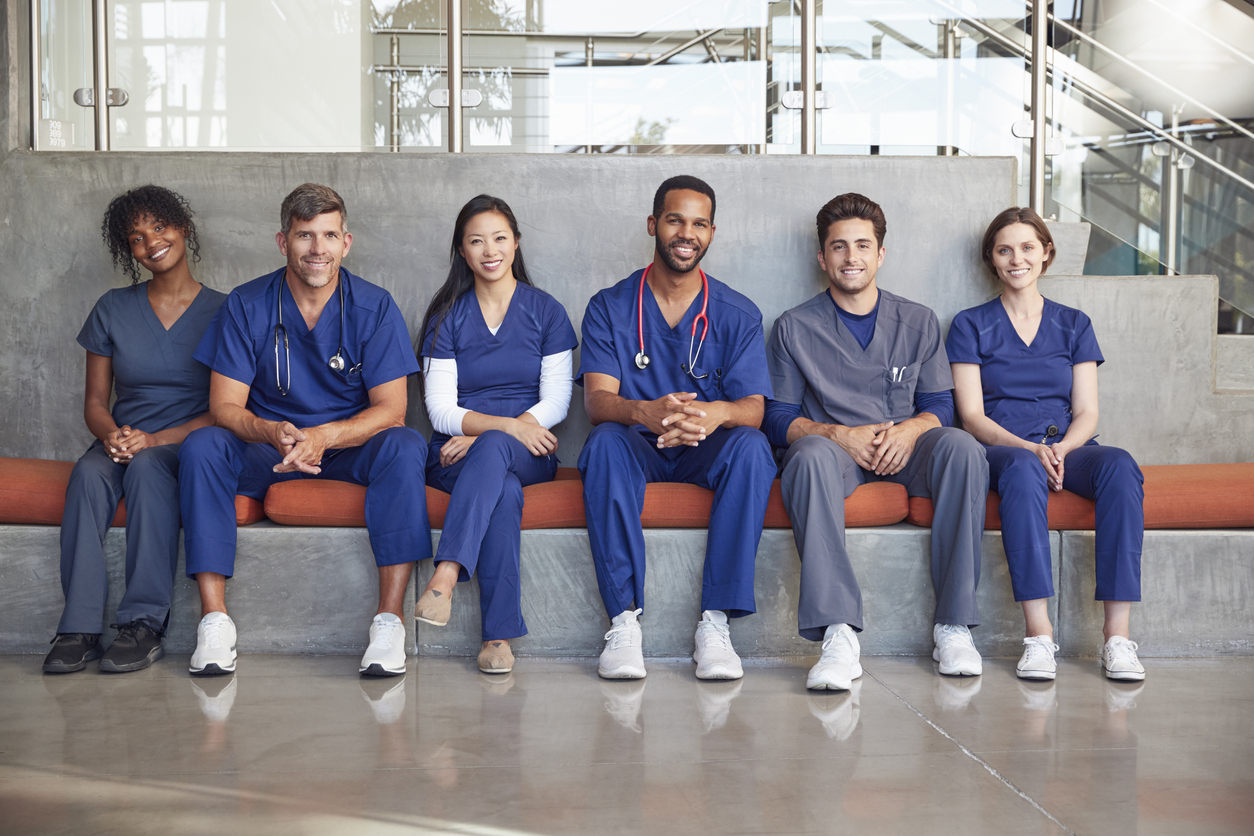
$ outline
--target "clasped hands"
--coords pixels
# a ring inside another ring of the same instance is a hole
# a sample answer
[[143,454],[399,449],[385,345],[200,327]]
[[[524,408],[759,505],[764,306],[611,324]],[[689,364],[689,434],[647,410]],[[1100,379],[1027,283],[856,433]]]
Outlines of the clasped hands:
[[[523,444],[533,456],[544,456],[554,453],[558,446],[558,440],[552,432],[535,422],[518,418],[510,421],[503,431]],[[463,458],[478,436],[461,436],[452,436],[440,449],[440,466],[449,467]]]
[[273,472],[278,473],[300,472],[312,475],[320,474],[323,455],[327,446],[327,439],[323,430],[317,427],[312,427],[302,430],[287,421],[273,423],[271,430],[271,445],[284,456],[283,460],[273,467]]
[[148,447],[158,446],[152,434],[124,425],[105,436],[104,442],[110,457],[115,463],[128,464],[133,460],[135,454]]
[[860,467],[881,476],[894,475],[902,470],[908,462],[921,431],[909,422],[898,424],[890,422],[850,427],[830,426],[829,437],[845,450]]
[[1034,444],[1029,448],[1038,458],[1046,470],[1050,489],[1056,492],[1063,490],[1064,466],[1064,458],[1069,449],[1064,446],[1066,441],[1060,441],[1051,446],[1044,444]]
[[657,447],[661,449],[679,446],[690,446],[695,447],[726,420],[724,404],[695,401],[698,393],[688,392],[670,393],[656,400],[644,403],[644,419],[642,423],[652,432],[657,433]]

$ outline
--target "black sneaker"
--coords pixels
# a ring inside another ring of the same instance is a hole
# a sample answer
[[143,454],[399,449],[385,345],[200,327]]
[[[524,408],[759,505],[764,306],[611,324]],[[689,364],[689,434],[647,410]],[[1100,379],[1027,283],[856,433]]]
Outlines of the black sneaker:
[[110,625],[120,631],[99,662],[99,670],[106,672],[130,672],[144,669],[164,656],[164,649],[161,641],[162,635],[147,624],[141,621],[134,621],[119,625]]
[[52,641],[53,647],[44,659],[43,668],[44,673],[68,673],[84,669],[88,662],[98,659],[103,655],[99,644],[101,634],[66,633],[57,635]]

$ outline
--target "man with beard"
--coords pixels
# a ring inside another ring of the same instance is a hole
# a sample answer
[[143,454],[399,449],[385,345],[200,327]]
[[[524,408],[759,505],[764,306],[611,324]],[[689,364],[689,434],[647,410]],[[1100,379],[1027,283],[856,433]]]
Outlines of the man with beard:
[[189,671],[197,676],[233,673],[236,662],[236,631],[225,605],[225,580],[233,574],[236,545],[234,498],[236,493],[261,499],[273,482],[320,477],[366,485],[365,518],[380,578],[380,600],[360,672],[367,675],[392,676],[405,673],[403,598],[414,561],[432,556],[423,477],[427,446],[417,432],[404,426],[407,403],[407,375],[419,371],[405,322],[389,293],[340,267],[352,244],[344,201],[329,187],[304,183],[283,200],[277,244],[287,266],[234,289],[192,355],[211,369],[210,408],[215,425],[190,433],[180,451],[180,509],[185,532],[186,572],[198,582],[203,614]]
[[931,497],[935,510],[931,541],[931,568],[936,600],[933,655],[943,675],[980,675],[983,665],[968,628],[980,624],[976,599],[989,472],[982,445],[965,432],[948,426],[953,418],[952,377],[937,319],[929,308],[876,288],[876,272],[884,261],[886,224],[881,206],[852,192],[833,199],[818,212],[819,264],[829,279],[829,289],[777,318],[768,348],[775,399],[768,407],[764,429],[774,445],[785,449],[781,490],[802,562],[798,622],[801,637],[823,642],[821,658],[808,675],[807,688],[846,691],[861,674],[857,634],[863,628],[862,597],[845,547],[844,500],[861,484],[882,479],[905,485],[910,496]]
[[694,659],[700,679],[739,679],[744,671],[730,641],[729,619],[754,613],[754,561],[776,468],[767,441],[758,428],[770,392],[760,311],[749,299],[705,274],[698,266],[714,236],[715,195],[709,185],[693,176],[668,178],[657,190],[646,230],[656,240],[653,263],[593,297],[583,317],[581,365],[577,378],[584,387],[586,410],[594,426],[578,462],[583,479],[587,527],[601,593],[611,624],[598,666],[602,678],[637,679],[645,677],[640,619],[644,607],[645,545],[640,520],[647,482],[685,482],[714,490],[702,583],[701,618],[696,630]]

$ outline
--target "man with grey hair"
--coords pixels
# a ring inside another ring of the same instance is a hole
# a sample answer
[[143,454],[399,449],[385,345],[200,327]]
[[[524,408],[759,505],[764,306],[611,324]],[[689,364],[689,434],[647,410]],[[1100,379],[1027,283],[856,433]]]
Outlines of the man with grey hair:
[[236,629],[226,610],[225,586],[234,569],[236,542],[234,495],[262,498],[271,484],[295,479],[326,478],[365,485],[365,519],[380,577],[379,608],[370,629],[370,644],[359,668],[364,675],[393,676],[405,673],[402,602],[414,561],[432,557],[423,478],[426,450],[422,436],[405,426],[408,375],[419,370],[406,325],[389,293],[340,267],[352,244],[344,202],[332,188],[304,183],[284,199],[276,242],[287,265],[233,290],[193,355],[211,369],[210,409],[216,425],[191,432],[180,451],[180,509],[185,532],[186,572],[198,582],[203,612],[189,671],[196,675],[229,674],[236,668]]

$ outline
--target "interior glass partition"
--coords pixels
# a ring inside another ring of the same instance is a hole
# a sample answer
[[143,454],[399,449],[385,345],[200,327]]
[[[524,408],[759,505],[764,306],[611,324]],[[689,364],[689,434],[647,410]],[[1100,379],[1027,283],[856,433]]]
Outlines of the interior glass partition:
[[39,11],[40,70],[42,76],[35,92],[38,101],[36,130],[40,149],[52,151],[80,151],[94,149],[95,143],[92,110],[76,102],[76,98],[83,101],[83,92],[93,88],[92,42],[93,32],[91,6],[79,0],[42,0]]

